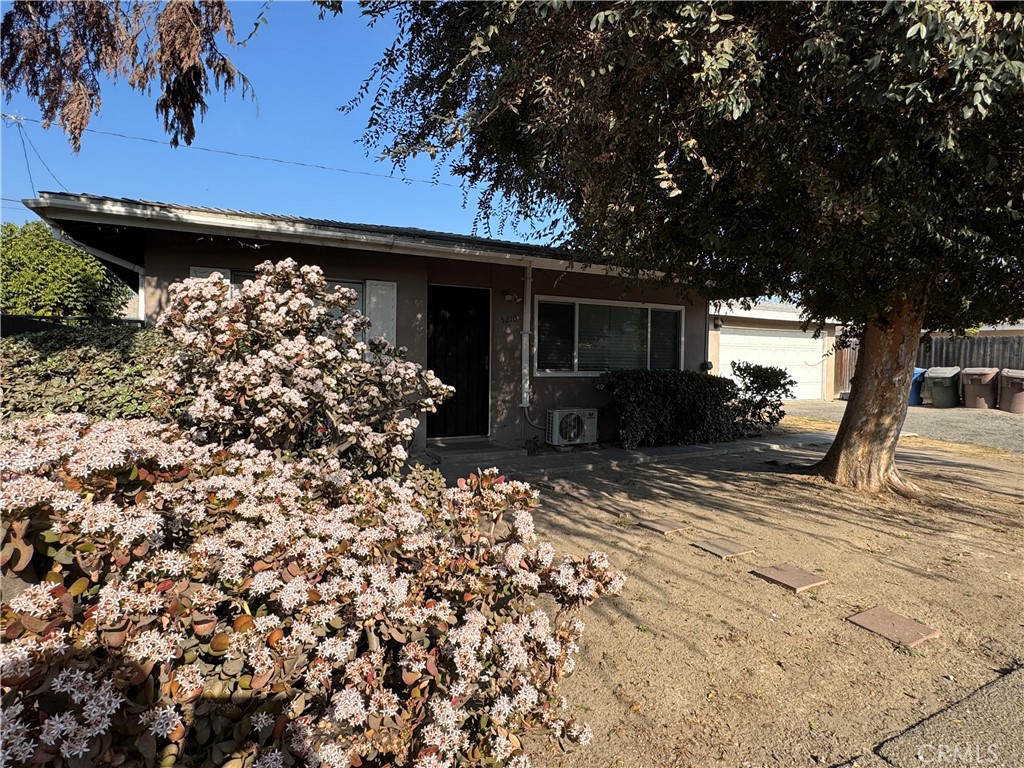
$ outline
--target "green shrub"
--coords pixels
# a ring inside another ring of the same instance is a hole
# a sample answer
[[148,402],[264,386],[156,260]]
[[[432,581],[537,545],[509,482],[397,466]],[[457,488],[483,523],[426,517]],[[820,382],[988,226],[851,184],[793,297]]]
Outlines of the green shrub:
[[626,448],[648,446],[720,442],[735,439],[739,436],[735,405],[738,394],[737,386],[731,380],[692,371],[624,370],[605,373],[598,379],[597,387],[610,392],[619,422],[619,442]]
[[0,307],[4,313],[30,315],[112,317],[119,315],[131,294],[130,289],[98,260],[84,250],[56,240],[43,222],[37,221],[20,226],[10,223],[4,224],[0,232]]
[[734,374],[739,381],[739,396],[737,401],[739,428],[743,434],[753,436],[759,435],[776,427],[785,414],[782,402],[784,397],[791,397],[796,383],[785,369],[742,362],[733,362],[732,367]]
[[3,393],[0,415],[5,419],[59,413],[78,413],[101,418],[137,418],[164,412],[168,404],[146,383],[149,377],[163,368],[164,362],[176,348],[173,341],[160,330],[117,327],[57,327],[52,330],[23,334],[0,339],[0,387]]
[[689,371],[624,370],[605,373],[598,379],[597,387],[611,392],[614,409],[619,421],[619,441],[624,448],[721,442],[765,433],[776,427],[784,414],[782,399],[791,395],[795,382],[784,369],[739,362],[732,366],[740,385],[727,378]]

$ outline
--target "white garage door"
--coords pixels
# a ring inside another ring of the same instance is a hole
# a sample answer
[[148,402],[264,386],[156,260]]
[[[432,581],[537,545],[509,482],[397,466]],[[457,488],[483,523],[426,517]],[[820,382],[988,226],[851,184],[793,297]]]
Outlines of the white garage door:
[[731,376],[731,362],[738,361],[785,368],[797,383],[794,389],[795,399],[812,399],[819,400],[824,398],[825,352],[825,337],[814,339],[812,334],[799,331],[789,331],[733,327],[723,327],[720,331],[719,374]]

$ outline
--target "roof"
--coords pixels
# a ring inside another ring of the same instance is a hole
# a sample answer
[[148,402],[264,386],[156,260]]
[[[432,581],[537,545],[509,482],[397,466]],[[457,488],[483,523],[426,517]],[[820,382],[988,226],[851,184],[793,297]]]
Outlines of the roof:
[[430,256],[519,263],[546,262],[545,266],[560,268],[573,265],[572,255],[567,251],[538,245],[413,228],[354,223],[334,220],[83,194],[40,192],[37,198],[23,200],[25,205],[51,224],[62,229],[76,241],[94,251],[100,258],[111,256],[140,266],[141,262],[130,254],[135,249],[141,258],[141,239],[129,244],[131,232],[150,230],[180,231],[305,243]]
[[[739,305],[730,306],[721,302],[714,303],[709,305],[709,314],[727,318],[788,322],[804,324],[803,307],[789,302],[774,300],[763,300],[755,303],[748,310]],[[826,318],[824,325],[836,325],[840,322],[834,318]]]

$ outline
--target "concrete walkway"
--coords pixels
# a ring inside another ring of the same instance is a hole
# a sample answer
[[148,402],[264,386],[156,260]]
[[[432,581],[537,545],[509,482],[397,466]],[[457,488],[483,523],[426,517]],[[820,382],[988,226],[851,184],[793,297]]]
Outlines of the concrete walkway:
[[[960,407],[944,409],[927,406],[911,406],[908,411],[903,430],[904,434],[913,433],[928,438],[959,443],[966,443],[1004,449],[1018,453],[1024,453],[1024,414],[1015,414],[999,410],[983,410]],[[848,404],[844,401],[790,401],[785,404],[786,415],[796,416],[839,423]]]
[[842,768],[919,768],[924,765],[947,766],[987,766],[991,768],[1021,768],[1024,764],[1024,668],[1018,668],[976,691],[960,702],[930,717],[897,736],[882,743],[869,754],[843,764]]
[[778,450],[814,446],[826,447],[832,443],[834,434],[822,432],[806,432],[797,434],[773,436],[706,445],[672,446],[630,450],[614,448],[514,457],[504,457],[497,461],[489,461],[485,454],[474,463],[444,462],[437,467],[449,482],[495,465],[507,478],[535,482],[580,472],[589,472],[637,464],[652,464],[677,461],[692,457],[709,457],[748,452]]

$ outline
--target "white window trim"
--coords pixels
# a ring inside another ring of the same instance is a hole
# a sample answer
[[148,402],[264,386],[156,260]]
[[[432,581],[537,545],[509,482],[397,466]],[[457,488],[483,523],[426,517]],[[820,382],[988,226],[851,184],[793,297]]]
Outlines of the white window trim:
[[[647,370],[650,370],[650,310],[674,311],[679,314],[679,370],[683,370],[685,331],[685,307],[678,305],[655,303],[607,300],[551,295],[534,295],[532,308],[534,326],[532,336],[532,368],[533,376],[539,378],[597,378],[605,372],[599,371],[578,371],[578,360],[579,304],[623,307],[644,308],[648,310],[647,332],[648,336],[647,353]],[[538,368],[539,320],[539,305],[541,303],[573,304],[574,310],[573,371],[556,371]]]

